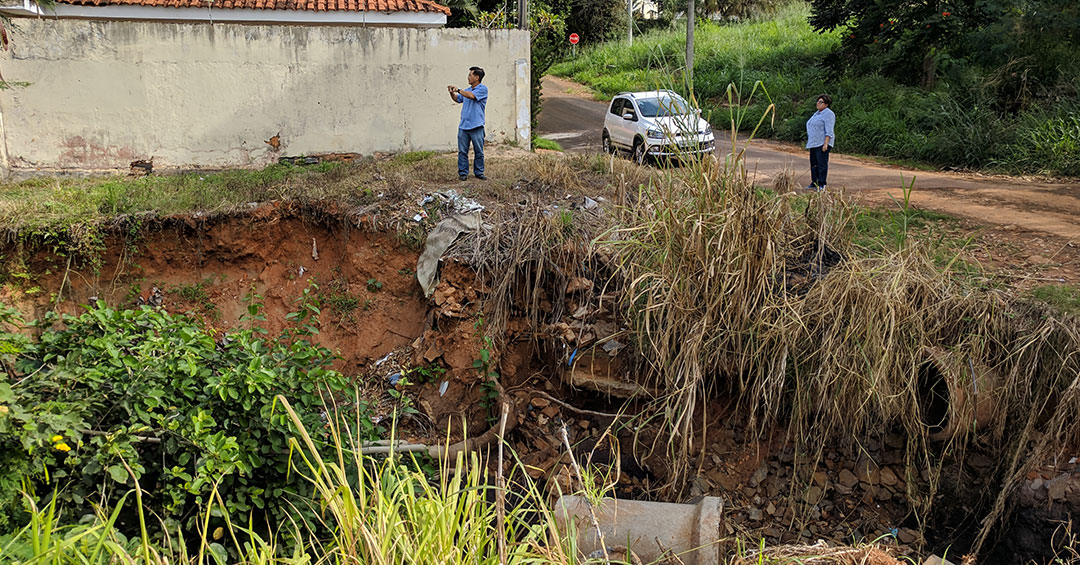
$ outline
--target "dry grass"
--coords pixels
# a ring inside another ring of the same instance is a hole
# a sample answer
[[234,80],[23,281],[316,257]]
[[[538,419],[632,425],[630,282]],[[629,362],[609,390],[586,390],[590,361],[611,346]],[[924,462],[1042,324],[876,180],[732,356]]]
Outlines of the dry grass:
[[593,278],[602,269],[593,255],[592,239],[611,223],[611,203],[625,202],[629,192],[659,176],[661,172],[637,166],[623,159],[578,154],[574,155],[541,155],[532,160],[520,162],[516,181],[496,195],[498,203],[486,209],[484,230],[464,237],[451,248],[448,254],[464,259],[473,266],[489,291],[485,312],[488,320],[488,334],[500,344],[505,335],[506,324],[511,315],[527,318],[535,329],[559,321],[570,313],[564,311],[567,284],[576,277]]
[[[491,230],[474,239],[471,256],[492,288],[490,312],[528,314],[536,329],[564,317],[562,294],[569,279],[582,275],[621,293],[624,312],[645,362],[647,385],[665,392],[657,407],[668,429],[661,442],[669,448],[673,483],[688,475],[699,447],[708,443],[703,423],[710,399],[730,395],[758,433],[783,423],[804,456],[799,464],[816,465],[827,442],[852,444],[900,427],[906,434],[910,477],[930,469],[931,482],[908,493],[919,515],[927,516],[938,488],[937,473],[949,453],[963,453],[975,430],[965,426],[943,446],[931,442],[921,371],[930,361],[929,348],[943,349],[949,366],[987,367],[1002,377],[978,394],[997,399],[990,429],[977,436],[982,447],[999,455],[998,478],[1015,480],[1052,449],[1078,445],[1080,390],[1073,381],[1080,369],[1077,323],[995,291],[976,291],[961,285],[936,266],[928,250],[915,241],[896,252],[866,258],[852,251],[853,209],[835,193],[813,194],[801,213],[789,193],[775,197],[761,195],[747,181],[739,163],[709,160],[684,169],[659,171],[608,160],[609,196],[622,206],[604,216],[550,207],[551,197],[584,189],[580,176],[552,161],[535,171],[549,180],[536,182],[519,207],[494,215]],[[1027,439],[1040,438],[1036,457],[1028,450]],[[1011,489],[1006,488],[998,501],[998,513]],[[505,326],[492,326],[495,336]]]
[[[1024,472],[1054,451],[1080,445],[1080,382],[1080,333],[1077,322],[994,291],[978,291],[960,285],[935,265],[928,250],[915,242],[894,253],[859,259],[851,247],[852,209],[833,193],[814,194],[801,214],[788,195],[765,197],[747,183],[742,168],[709,160],[666,183],[646,187],[599,247],[613,256],[627,320],[634,327],[639,348],[650,362],[649,383],[668,393],[660,405],[672,440],[667,442],[674,478],[686,477],[700,446],[707,444],[704,422],[709,399],[730,394],[758,434],[777,424],[785,424],[805,462],[816,466],[827,443],[852,443],[901,427],[906,434],[909,475],[930,469],[932,479],[923,492],[913,487],[909,494],[919,516],[927,516],[937,488],[937,471],[949,453],[962,453],[976,430],[964,427],[943,446],[931,444],[920,370],[929,362],[928,348],[942,348],[957,366],[988,367],[1002,377],[978,394],[996,399],[990,431],[977,437],[984,448],[999,456],[998,474],[1006,483],[983,533],[983,540]],[[1037,446],[1029,451],[1028,441],[1037,438]]]
[[792,192],[801,188],[797,175],[790,167],[786,167],[779,172],[773,180],[772,188],[775,193],[782,194]]
[[884,550],[874,545],[855,547],[843,546],[831,547],[820,541],[813,545],[784,545],[743,551],[729,560],[729,565],[898,565],[905,563],[897,559]]
[[[898,428],[906,438],[908,499],[920,520],[927,519],[940,488],[940,468],[965,454],[974,441],[998,463],[992,474],[999,485],[979,545],[1006,511],[1006,501],[1026,472],[1056,452],[1080,445],[1080,332],[1077,321],[999,291],[974,289],[935,263],[932,250],[917,240],[905,239],[898,251],[868,254],[852,244],[856,210],[837,193],[764,195],[749,183],[739,158],[710,159],[674,170],[638,167],[622,159],[548,156],[532,161],[513,199],[487,216],[490,228],[459,244],[456,252],[473,262],[489,290],[489,334],[501,338],[509,315],[528,317],[536,329],[563,319],[567,281],[580,276],[594,281],[591,309],[605,296],[617,296],[642,364],[638,373],[645,386],[663,393],[653,406],[665,429],[653,445],[667,450],[672,486],[679,490],[709,438],[703,424],[713,400],[730,397],[758,435],[777,425],[785,426],[797,448],[797,465],[816,466],[826,445],[854,445]],[[957,387],[993,399],[991,417],[975,428],[970,405],[953,415],[961,423],[945,443],[932,441],[925,369],[937,363]],[[582,195],[602,196],[615,206],[598,213],[569,207]],[[969,368],[984,368],[997,378],[985,383],[973,380]]]

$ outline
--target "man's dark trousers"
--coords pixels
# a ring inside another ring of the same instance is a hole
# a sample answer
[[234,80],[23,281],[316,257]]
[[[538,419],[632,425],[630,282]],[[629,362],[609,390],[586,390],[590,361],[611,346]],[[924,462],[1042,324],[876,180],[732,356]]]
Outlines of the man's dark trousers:
[[459,177],[463,178],[468,176],[468,150],[471,142],[474,154],[473,172],[476,177],[484,177],[484,140],[485,134],[483,125],[469,130],[459,129],[458,136],[458,161]]

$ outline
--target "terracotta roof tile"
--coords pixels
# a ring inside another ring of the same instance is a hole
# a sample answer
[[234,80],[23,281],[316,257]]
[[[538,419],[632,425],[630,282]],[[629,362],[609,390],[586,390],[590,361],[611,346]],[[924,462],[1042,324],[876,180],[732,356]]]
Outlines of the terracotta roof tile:
[[147,6],[193,8],[203,8],[209,6],[220,9],[244,9],[330,11],[380,11],[429,12],[450,14],[450,9],[432,0],[216,0],[212,2],[206,0],[55,0],[61,4],[101,6],[106,5],[131,6]]

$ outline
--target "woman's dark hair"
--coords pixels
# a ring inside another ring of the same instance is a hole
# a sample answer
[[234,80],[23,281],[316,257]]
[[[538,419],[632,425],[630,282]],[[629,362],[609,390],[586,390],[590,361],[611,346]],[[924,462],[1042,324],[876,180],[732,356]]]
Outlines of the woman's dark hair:
[[824,102],[825,103],[827,107],[831,106],[832,100],[830,96],[826,94],[822,94],[817,97],[816,100],[820,100]]
[[485,74],[484,70],[482,68],[474,66],[469,69],[477,78],[479,82],[482,82]]

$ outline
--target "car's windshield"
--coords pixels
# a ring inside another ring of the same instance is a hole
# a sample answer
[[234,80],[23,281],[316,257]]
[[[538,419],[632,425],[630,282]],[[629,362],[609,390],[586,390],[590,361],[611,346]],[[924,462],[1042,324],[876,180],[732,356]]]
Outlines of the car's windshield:
[[661,97],[638,99],[637,101],[640,111],[644,117],[654,117],[689,114],[690,110],[684,99],[680,97],[666,96],[659,96]]

